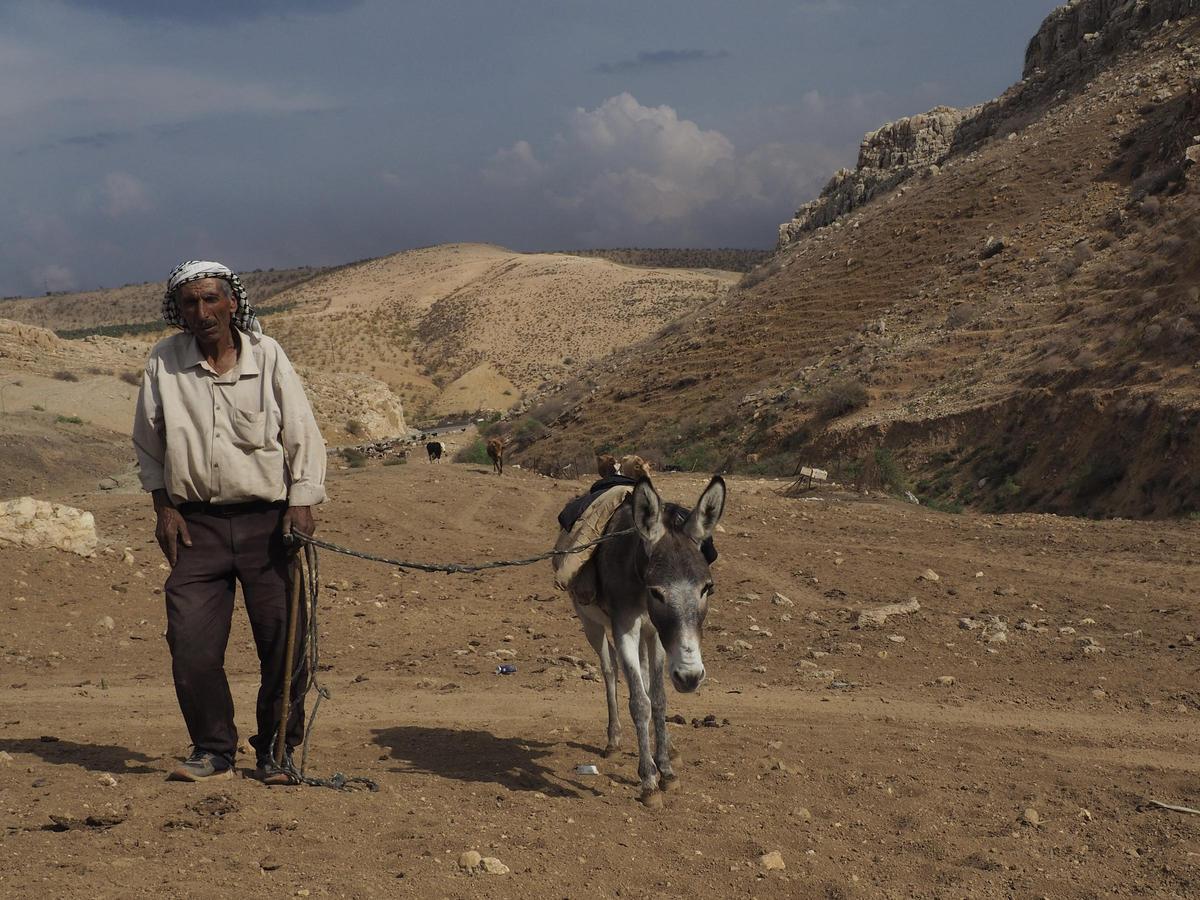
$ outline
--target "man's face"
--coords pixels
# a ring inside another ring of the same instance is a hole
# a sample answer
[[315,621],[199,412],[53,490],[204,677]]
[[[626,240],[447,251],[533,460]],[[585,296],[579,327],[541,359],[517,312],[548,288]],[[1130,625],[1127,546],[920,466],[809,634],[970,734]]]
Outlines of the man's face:
[[215,345],[223,335],[229,333],[232,316],[236,309],[236,302],[227,281],[219,278],[207,278],[185,284],[176,290],[176,301],[183,321],[188,331],[193,334],[202,345]]

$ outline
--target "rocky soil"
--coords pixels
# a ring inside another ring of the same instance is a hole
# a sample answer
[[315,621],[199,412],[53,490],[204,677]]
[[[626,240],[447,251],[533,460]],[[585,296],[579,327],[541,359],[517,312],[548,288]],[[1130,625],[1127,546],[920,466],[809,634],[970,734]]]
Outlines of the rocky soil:
[[[466,577],[406,573],[328,553],[321,556],[322,679],[334,695],[321,709],[308,763],[314,774],[359,773],[379,782],[379,793],[265,787],[247,778],[202,786],[166,783],[165,772],[188,748],[172,691],[163,631],[162,569],[145,498],[64,479],[52,499],[94,512],[104,549],[91,561],[54,551],[0,549],[0,828],[0,893],[9,897],[253,896],[746,897],[1191,897],[1200,889],[1200,817],[1149,808],[1148,799],[1200,806],[1200,760],[1197,755],[1200,523],[1087,522],[1041,515],[944,515],[905,503],[830,489],[786,500],[777,481],[734,478],[715,569],[717,591],[704,638],[708,681],[696,695],[669,695],[681,779],[660,813],[638,805],[635,754],[603,760],[604,701],[590,650],[545,565]],[[482,467],[414,462],[333,472],[319,532],[328,539],[380,554],[446,562],[524,556],[552,544],[555,513],[581,485],[511,469],[498,479]],[[247,623],[238,611],[228,661],[242,729],[250,726],[255,665]],[[666,475],[656,481],[668,498],[691,503],[703,485],[700,476]],[[513,676],[493,675],[500,661],[517,666]]]

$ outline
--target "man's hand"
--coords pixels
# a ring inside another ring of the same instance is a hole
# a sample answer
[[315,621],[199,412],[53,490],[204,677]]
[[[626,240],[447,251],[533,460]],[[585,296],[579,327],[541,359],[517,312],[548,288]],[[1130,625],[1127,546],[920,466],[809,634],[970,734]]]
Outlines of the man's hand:
[[310,537],[315,531],[316,523],[311,506],[289,506],[285,512],[282,522],[281,529],[284,536],[290,535],[293,531]]
[[178,558],[178,546],[180,542],[187,547],[191,547],[192,543],[186,521],[170,501],[165,490],[157,490],[152,493],[157,516],[155,535],[157,541],[169,564],[174,568]]

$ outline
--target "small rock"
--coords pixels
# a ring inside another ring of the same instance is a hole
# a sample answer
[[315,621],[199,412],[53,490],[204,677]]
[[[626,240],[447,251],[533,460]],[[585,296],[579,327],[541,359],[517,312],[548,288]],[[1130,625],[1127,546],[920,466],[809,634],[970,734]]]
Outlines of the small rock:
[[928,568],[918,576],[919,579],[931,582],[940,582],[940,576],[933,570]]
[[97,627],[112,631],[115,627],[115,622],[112,617],[106,615],[97,621]]
[[945,675],[937,677],[936,682],[938,685],[947,687],[956,685],[956,680],[955,676]]
[[772,603],[775,605],[789,608],[794,607],[794,602],[790,599],[781,593],[775,592],[772,599]]
[[12,756],[6,751],[0,751],[0,765],[11,765],[14,760]]
[[259,866],[264,871],[274,871],[282,867],[282,863],[273,857],[268,856],[259,861]]
[[903,635],[894,634],[888,636],[887,640],[894,643],[903,643],[907,640]]
[[989,236],[979,254],[980,260],[987,260],[997,255],[1006,248],[1006,244],[1004,240],[995,236]]
[[1097,700],[1102,700],[1107,697],[1107,693],[1102,689],[1097,688],[1092,690],[1091,693],[1092,697]]
[[482,857],[477,851],[469,850],[462,853],[458,860],[458,866],[463,869],[468,871],[472,871],[480,867],[482,863]]
[[786,867],[780,851],[771,851],[760,856],[759,861],[762,868],[766,871],[783,871]]
[[857,622],[858,627],[871,626],[882,626],[888,618],[893,616],[914,613],[921,608],[918,600],[914,597],[904,602],[887,605],[864,611],[859,614]]
[[796,818],[800,819],[801,821],[808,822],[812,820],[811,812],[806,807],[800,807],[796,809],[794,814]]
[[1033,808],[1026,808],[1021,816],[1021,822],[1026,825],[1033,827],[1037,827],[1041,825],[1042,821],[1037,810]]
[[130,547],[125,549],[122,556],[122,562],[127,565],[135,565],[135,558]]
[[483,871],[492,875],[502,875],[510,873],[511,869],[497,858],[493,857],[486,857],[482,859],[481,864]]
[[115,787],[118,783],[117,779],[110,773],[102,773],[97,779],[99,784],[106,787]]

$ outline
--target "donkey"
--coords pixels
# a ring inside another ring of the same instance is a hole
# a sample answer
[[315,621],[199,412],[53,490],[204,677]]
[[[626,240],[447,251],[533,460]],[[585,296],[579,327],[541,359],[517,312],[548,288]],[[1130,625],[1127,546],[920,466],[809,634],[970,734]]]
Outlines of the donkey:
[[[714,581],[700,545],[710,538],[724,511],[726,485],[719,476],[713,478],[691,511],[663,501],[647,477],[638,481],[629,502],[622,505],[608,523],[605,534],[634,530],[601,544],[568,588],[587,639],[599,657],[604,678],[608,715],[606,758],[619,748],[621,730],[617,700],[615,657],[619,661],[629,687],[629,707],[637,734],[642,802],[650,808],[662,807],[661,793],[676,776],[671,765],[672,749],[666,722],[665,668],[677,692],[694,692],[706,677],[701,652],[702,629]],[[651,747],[651,719],[654,731],[654,751]]]
[[503,456],[505,445],[503,439],[494,437],[488,440],[486,444],[486,451],[493,464],[494,472],[499,475],[503,475]]

